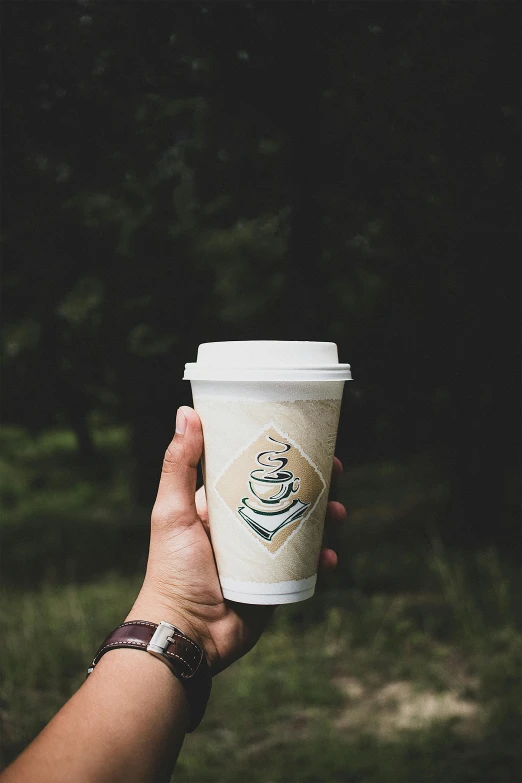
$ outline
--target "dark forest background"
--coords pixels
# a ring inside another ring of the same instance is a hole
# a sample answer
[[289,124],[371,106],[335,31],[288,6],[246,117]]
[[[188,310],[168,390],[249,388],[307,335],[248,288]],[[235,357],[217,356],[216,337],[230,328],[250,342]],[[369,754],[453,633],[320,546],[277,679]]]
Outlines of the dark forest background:
[[[191,403],[189,384],[181,382],[184,362],[194,360],[199,342],[220,340],[301,339],[336,341],[341,361],[351,362],[354,382],[347,384],[337,450],[347,469],[346,504],[368,466],[386,465],[397,494],[420,463],[426,486],[443,487],[428,511],[430,529],[446,552],[498,552],[503,574],[519,557],[520,365],[519,289],[520,81],[519,4],[515,2],[93,2],[71,2],[12,2],[3,4],[3,290],[4,576],[11,588],[64,581],[64,569],[71,581],[117,563],[131,572],[145,533],[126,532],[131,558],[109,511],[86,513],[94,495],[107,499],[112,479],[124,486],[111,508],[148,509],[153,501],[163,452],[172,433],[177,405]],[[347,566],[336,587],[350,591],[357,583],[357,569]],[[70,481],[79,485],[76,524],[71,523]],[[377,479],[369,481],[368,495],[379,492]],[[96,553],[92,524],[104,553]]]
[[518,287],[519,88],[517,3],[332,3],[98,4],[20,2],[4,6],[4,315],[5,381],[3,419],[37,431],[63,420],[73,429],[84,460],[97,460],[88,418],[93,409],[131,426],[137,498],[150,501],[177,404],[191,399],[181,379],[184,362],[194,359],[198,342],[226,339],[321,339],[337,341],[342,359],[352,362],[355,380],[347,401],[339,441],[341,455],[357,461],[433,448],[452,481],[455,518],[468,535],[506,535],[515,505],[519,429],[515,413],[519,398]]

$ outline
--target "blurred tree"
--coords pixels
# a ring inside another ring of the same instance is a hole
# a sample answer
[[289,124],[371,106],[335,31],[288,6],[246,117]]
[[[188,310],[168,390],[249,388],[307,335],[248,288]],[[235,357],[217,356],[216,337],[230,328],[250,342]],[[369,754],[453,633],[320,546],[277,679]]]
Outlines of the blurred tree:
[[[180,379],[183,362],[194,358],[198,342],[210,339],[297,338],[334,339],[355,367],[356,387],[342,421],[341,450],[354,461],[435,449],[454,485],[448,531],[458,539],[495,537],[492,517],[511,534],[517,442],[512,414],[518,390],[514,328],[517,230],[519,50],[516,4],[510,2],[402,4],[372,3],[154,3],[103,4],[84,0],[76,4],[4,4],[4,349],[7,378],[3,418],[38,429],[63,417],[74,430],[84,458],[96,461],[88,414],[96,408],[132,426],[136,499],[151,502],[163,451],[172,431],[176,406],[190,398]],[[496,355],[495,367],[483,365]]]

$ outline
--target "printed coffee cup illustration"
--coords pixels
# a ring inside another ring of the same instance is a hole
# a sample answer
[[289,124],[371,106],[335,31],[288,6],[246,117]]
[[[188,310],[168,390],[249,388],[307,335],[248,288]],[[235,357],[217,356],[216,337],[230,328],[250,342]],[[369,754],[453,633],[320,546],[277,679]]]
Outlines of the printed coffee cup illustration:
[[288,470],[283,470],[290,460],[282,456],[292,449],[291,444],[268,435],[267,439],[278,446],[279,450],[263,451],[256,455],[256,463],[262,467],[250,472],[249,488],[254,500],[247,496],[242,499],[242,505],[237,508],[238,513],[257,535],[270,542],[281,529],[303,517],[310,504],[292,496],[299,492],[301,480]]
[[309,514],[326,488],[326,482],[320,471],[299,446],[273,424],[268,424],[255,440],[240,452],[215,483],[215,489],[227,508],[236,518],[244,523],[262,546],[275,556]]

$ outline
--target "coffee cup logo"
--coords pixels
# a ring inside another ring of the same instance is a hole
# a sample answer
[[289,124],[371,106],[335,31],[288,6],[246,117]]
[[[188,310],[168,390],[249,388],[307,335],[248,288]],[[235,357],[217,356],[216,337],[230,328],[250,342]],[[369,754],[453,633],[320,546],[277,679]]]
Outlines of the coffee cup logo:
[[270,541],[279,530],[302,517],[309,504],[291,496],[299,490],[300,478],[284,468],[288,463],[288,458],[280,456],[291,450],[291,445],[281,440],[277,440],[269,436],[268,440],[282,448],[262,452],[256,455],[256,461],[261,467],[251,471],[249,485],[251,496],[242,498],[242,504],[237,510],[242,519],[262,538]]
[[241,521],[260,544],[274,556],[302,523],[306,521],[327,485],[318,469],[298,445],[287,435],[280,432],[272,425],[267,425],[257,438],[236,456],[217,480],[214,485],[220,497],[237,520]]

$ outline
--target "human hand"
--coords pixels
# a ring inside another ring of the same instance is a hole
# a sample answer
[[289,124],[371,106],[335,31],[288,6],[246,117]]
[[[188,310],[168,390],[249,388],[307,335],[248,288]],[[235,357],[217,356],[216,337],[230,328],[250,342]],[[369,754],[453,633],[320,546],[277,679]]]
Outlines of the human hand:
[[[203,487],[195,493],[197,469],[203,446],[202,428],[198,415],[192,408],[183,407],[178,410],[175,435],[165,454],[157,498],[152,512],[150,547],[146,574],[142,589],[127,620],[167,621],[174,625],[199,644],[204,651],[213,674],[218,673],[253,647],[272,616],[275,607],[243,604],[224,600],[221,589],[210,539],[205,491]],[[332,549],[323,549],[320,554],[319,571],[324,573],[335,569],[338,557]],[[327,521],[342,522],[346,517],[345,507],[339,502],[328,502]],[[336,475],[342,472],[341,462],[334,457],[333,471]]]

